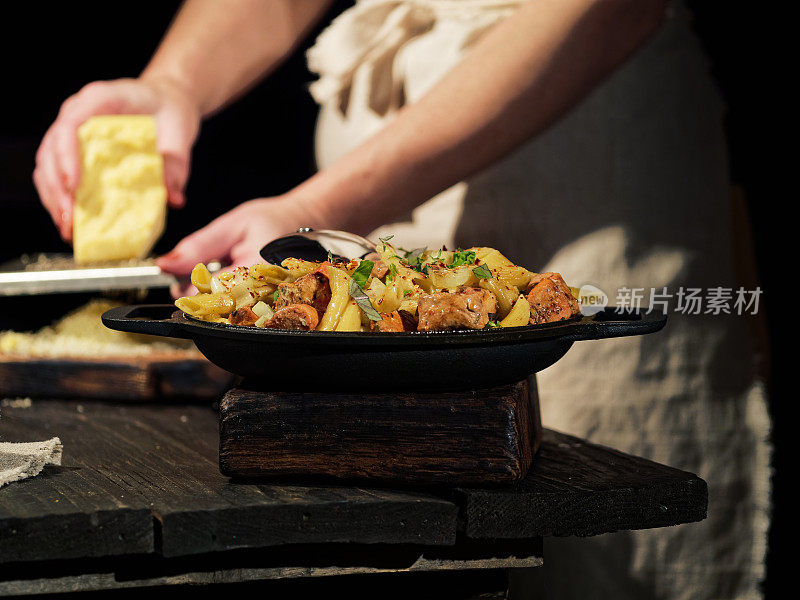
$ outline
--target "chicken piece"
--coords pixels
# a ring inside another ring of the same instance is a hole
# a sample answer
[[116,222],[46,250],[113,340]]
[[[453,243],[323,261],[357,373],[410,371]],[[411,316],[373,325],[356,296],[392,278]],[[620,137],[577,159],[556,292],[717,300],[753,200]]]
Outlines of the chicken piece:
[[418,330],[424,331],[468,329],[481,329],[485,327],[496,311],[496,297],[489,291],[476,288],[466,288],[456,292],[440,292],[432,294],[423,294],[419,297],[417,314],[419,319]]
[[374,278],[381,279],[389,272],[389,268],[384,262],[380,260],[376,260],[372,269],[371,274]]
[[371,331],[388,332],[401,332],[405,330],[403,320],[398,311],[394,311],[390,313],[379,313],[383,320],[379,321],[370,321],[370,327]]
[[318,324],[319,319],[317,310],[312,306],[305,304],[291,304],[276,311],[272,318],[267,322],[266,327],[269,328],[293,330],[314,330]]
[[530,324],[536,324],[554,322],[571,318],[580,313],[580,306],[559,273],[543,273],[535,275],[531,280],[526,296],[531,308],[531,315]]
[[229,319],[230,325],[253,326],[258,319],[258,316],[248,307],[242,307],[237,309],[230,315]]
[[331,289],[325,266],[331,263],[323,263],[319,268],[291,283],[281,283],[278,287],[278,297],[275,304],[276,310],[297,304],[311,305],[317,312],[318,319],[321,319],[331,299]]

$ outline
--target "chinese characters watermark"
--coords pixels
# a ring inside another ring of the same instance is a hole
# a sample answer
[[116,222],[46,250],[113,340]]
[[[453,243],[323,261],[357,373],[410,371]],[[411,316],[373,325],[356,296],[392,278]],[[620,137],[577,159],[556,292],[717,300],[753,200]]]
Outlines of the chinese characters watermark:
[[[648,314],[655,312],[667,313],[671,310],[676,313],[688,315],[754,315],[758,313],[762,291],[760,287],[750,290],[741,287],[737,288],[719,286],[706,288],[692,287],[681,287],[671,291],[666,287],[658,288],[635,288],[621,287],[617,291],[613,308],[618,312],[630,314],[637,312]],[[609,304],[609,296],[595,285],[586,284],[576,291],[576,296],[581,306],[581,312],[588,316],[604,310]]]

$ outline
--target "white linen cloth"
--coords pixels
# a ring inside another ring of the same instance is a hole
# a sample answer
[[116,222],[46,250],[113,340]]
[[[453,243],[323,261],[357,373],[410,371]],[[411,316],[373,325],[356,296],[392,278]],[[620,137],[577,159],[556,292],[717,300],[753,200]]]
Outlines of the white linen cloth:
[[[518,263],[540,271],[560,271],[572,286],[593,283],[608,293],[613,304],[619,287],[659,288],[734,286],[736,280],[731,255],[730,197],[722,120],[723,106],[713,86],[699,42],[691,32],[686,12],[677,4],[662,31],[565,118],[501,162],[419,206],[406,220],[380,228],[372,238],[392,234],[401,247],[494,245]],[[553,598],[747,599],[760,597],[769,513],[769,421],[763,388],[754,371],[754,353],[744,317],[672,313],[665,331],[645,337],[577,343],[564,358],[538,376],[544,425],[699,474],[710,486],[709,518],[701,523],[641,532],[624,532],[584,539],[547,539],[543,572]],[[321,75],[310,91],[321,104],[316,136],[318,166],[324,168],[388,123],[399,106],[416,101],[449,71],[496,21],[511,16],[518,2],[455,0],[362,0],[332,23],[308,54],[310,67]]]
[[9,483],[38,475],[46,465],[60,465],[62,456],[62,445],[58,436],[45,441],[16,443],[12,442],[0,442],[0,487]]

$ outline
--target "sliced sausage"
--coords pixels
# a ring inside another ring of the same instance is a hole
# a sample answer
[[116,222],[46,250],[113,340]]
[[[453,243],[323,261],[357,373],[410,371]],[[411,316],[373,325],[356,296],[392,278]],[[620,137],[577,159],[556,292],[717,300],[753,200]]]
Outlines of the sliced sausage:
[[318,318],[322,317],[331,299],[331,288],[325,267],[331,263],[323,263],[319,268],[291,283],[281,283],[278,287],[278,297],[275,305],[277,310],[296,304],[310,305],[316,309]]
[[383,320],[379,321],[370,321],[370,328],[372,331],[387,332],[401,332],[405,330],[402,318],[398,311],[394,311],[390,313],[379,313]]
[[294,330],[310,330],[315,329],[319,321],[317,310],[312,306],[305,304],[292,304],[276,311],[272,318],[267,322],[266,327],[270,328]]
[[230,324],[234,325],[253,326],[258,319],[258,316],[248,307],[244,307],[237,309],[230,315],[229,320]]

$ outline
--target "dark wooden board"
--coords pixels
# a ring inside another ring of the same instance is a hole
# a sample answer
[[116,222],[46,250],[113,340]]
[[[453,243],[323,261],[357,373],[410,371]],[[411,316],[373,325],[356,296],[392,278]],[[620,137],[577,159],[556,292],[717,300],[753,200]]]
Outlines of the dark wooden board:
[[[217,455],[217,416],[210,408],[190,406],[110,405],[102,403],[34,400],[31,408],[0,408],[0,441],[33,441],[59,435],[65,447],[62,468],[48,468],[44,474],[0,488],[0,561],[44,559],[157,551],[166,557],[292,543],[321,543],[326,542],[452,544],[456,534],[457,506],[443,499],[422,493],[341,487],[312,487],[296,485],[266,486],[234,483],[219,473]],[[134,511],[135,525],[121,518],[127,511]],[[121,517],[115,522],[104,515],[109,509]]]
[[608,531],[663,526],[703,519],[708,499],[705,483],[694,475],[545,430],[542,445],[529,473],[517,489],[440,489],[434,493],[348,487],[235,483],[219,473],[217,462],[217,415],[211,409],[191,405],[171,406],[35,400],[30,408],[0,407],[0,441],[31,441],[60,436],[64,444],[63,467],[48,467],[40,476],[0,487],[0,563],[15,564],[25,561],[152,553],[175,557],[280,545],[338,543],[444,545],[461,544],[466,537],[519,539],[555,535],[591,535]]
[[461,506],[465,534],[472,538],[514,538],[540,536],[591,536],[615,531],[662,527],[703,520],[707,515],[708,493],[706,482],[693,474],[550,430],[545,429],[539,452],[526,478],[513,490],[457,489],[455,499]]
[[0,488],[0,563],[10,562],[145,553],[154,552],[153,516],[150,508],[137,496],[110,485],[102,470],[92,466],[102,463],[107,440],[95,448],[92,440],[85,435],[88,418],[83,412],[83,404],[33,401],[32,408],[15,408],[0,406],[0,442],[37,441],[59,436],[70,445],[60,467],[48,467],[37,477],[26,481],[10,483]]
[[219,399],[234,382],[235,377],[201,357],[188,357],[184,354],[161,354],[144,357],[93,359],[61,359],[16,357],[0,354],[0,396],[25,396],[37,398],[92,398],[109,400],[146,401],[177,399]]
[[243,386],[230,390],[220,403],[220,464],[223,474],[242,477],[328,477],[351,481],[362,480],[401,484],[511,484],[522,479],[527,471],[541,436],[535,379],[531,386],[527,381],[481,390],[450,392],[401,393],[270,392],[256,390]]

